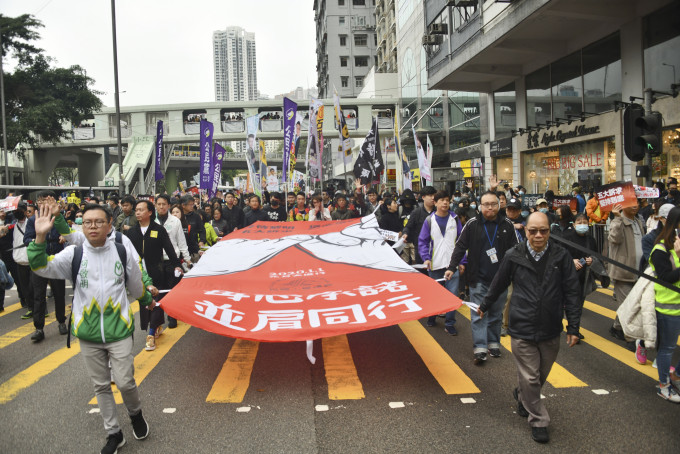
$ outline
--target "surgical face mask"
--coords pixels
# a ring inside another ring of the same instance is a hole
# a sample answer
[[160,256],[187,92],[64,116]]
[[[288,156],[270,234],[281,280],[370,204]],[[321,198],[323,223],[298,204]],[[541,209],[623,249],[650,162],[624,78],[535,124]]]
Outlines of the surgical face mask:
[[522,217],[526,217],[524,218],[528,217],[530,213],[528,212],[530,211],[522,211],[521,213]]
[[82,217],[78,217],[75,219],[75,223],[78,225],[82,225],[83,221]]
[[587,233],[589,229],[589,226],[586,224],[577,224],[573,226],[575,227],[574,228],[577,233],[583,235]]
[[475,209],[477,208],[477,204],[475,203],[471,203],[470,206],[471,208]]
[[461,198],[459,197],[454,197],[454,202],[459,202]]
[[547,214],[549,210],[547,209],[549,208],[541,208],[538,210],[542,213]]
[[526,193],[522,190],[520,190],[519,193],[520,195],[524,195]]

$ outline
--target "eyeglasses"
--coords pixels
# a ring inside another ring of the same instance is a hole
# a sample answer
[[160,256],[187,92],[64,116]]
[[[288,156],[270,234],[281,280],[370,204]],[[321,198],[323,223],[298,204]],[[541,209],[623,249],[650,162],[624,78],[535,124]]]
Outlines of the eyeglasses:
[[101,219],[97,219],[95,220],[87,220],[83,221],[83,226],[86,227],[90,228],[94,226],[97,228],[101,228],[103,226],[108,222],[106,221]]
[[482,203],[481,206],[485,208],[493,208],[499,206],[499,203]]
[[540,232],[541,235],[546,235],[549,233],[550,229],[548,228],[544,228],[542,229],[527,229],[527,233],[531,235],[535,235]]

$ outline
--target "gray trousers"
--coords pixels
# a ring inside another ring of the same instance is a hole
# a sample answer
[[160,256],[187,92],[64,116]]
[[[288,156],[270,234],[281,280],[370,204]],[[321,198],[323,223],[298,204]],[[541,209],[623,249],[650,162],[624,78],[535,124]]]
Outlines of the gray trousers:
[[[111,383],[112,374],[130,416],[138,414],[141,410],[141,403],[137,386],[134,377],[134,357],[132,353],[133,340],[131,336],[120,341],[102,344],[80,340],[81,352],[88,373],[94,385],[95,393],[105,429],[109,435],[116,433],[120,430],[117,416],[115,399],[112,392]],[[111,364],[109,369],[109,360]]]
[[[621,305],[628,295],[634,286],[635,282],[631,282],[618,280],[613,280],[614,288],[614,293],[616,297],[616,301],[617,307]],[[617,315],[613,324],[614,329],[622,329],[621,324]]]
[[541,390],[547,378],[559,352],[560,336],[550,340],[539,342],[535,342],[512,338],[511,341],[512,353],[516,363],[518,371],[519,400],[529,413],[527,420],[532,427],[548,427],[550,418],[541,398]]

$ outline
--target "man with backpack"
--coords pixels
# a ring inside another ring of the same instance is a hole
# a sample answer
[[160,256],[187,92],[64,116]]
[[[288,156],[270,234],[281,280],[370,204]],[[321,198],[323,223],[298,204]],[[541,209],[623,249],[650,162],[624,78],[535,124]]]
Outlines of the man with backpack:
[[133,343],[134,318],[130,303],[137,299],[144,306],[151,302],[150,293],[157,293],[157,289],[150,285],[145,288],[139,257],[131,243],[116,242],[113,235],[109,236],[112,226],[112,215],[109,209],[95,204],[88,204],[83,211],[83,231],[86,241],[79,246],[71,245],[56,255],[48,257],[46,250],[46,237],[54,226],[56,214],[52,204],[42,204],[35,218],[35,240],[28,245],[27,252],[31,268],[37,275],[50,279],[72,279],[74,293],[70,325],[72,334],[80,340],[81,355],[94,386],[99,407],[108,436],[101,453],[112,454],[126,442],[118,422],[115,400],[111,388],[111,376],[112,372],[132,422],[133,432],[136,439],[145,439],[149,433],[149,427],[142,414],[140,397],[135,380],[132,349]]

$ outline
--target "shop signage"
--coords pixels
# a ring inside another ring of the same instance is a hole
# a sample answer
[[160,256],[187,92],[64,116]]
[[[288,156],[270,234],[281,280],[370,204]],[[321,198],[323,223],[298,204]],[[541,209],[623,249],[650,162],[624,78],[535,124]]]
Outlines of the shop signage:
[[532,133],[530,132],[527,139],[527,149],[537,148],[541,146],[550,146],[551,143],[556,142],[564,143],[566,140],[593,134],[596,134],[600,132],[599,126],[587,127],[584,125],[579,125],[570,130],[564,131],[560,130],[549,132],[548,131],[543,133],[539,140],[539,132]]
[[512,138],[504,138],[491,142],[490,143],[490,156],[493,157],[503,156],[512,154]]

